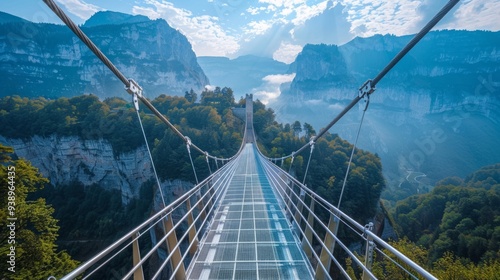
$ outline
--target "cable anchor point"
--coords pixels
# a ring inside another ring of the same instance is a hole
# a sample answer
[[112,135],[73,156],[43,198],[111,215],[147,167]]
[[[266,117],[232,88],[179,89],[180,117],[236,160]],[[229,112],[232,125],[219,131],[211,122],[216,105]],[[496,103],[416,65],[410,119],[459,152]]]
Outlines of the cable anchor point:
[[142,93],[143,91],[142,87],[136,82],[132,79],[128,79],[129,83],[125,87],[126,91],[130,94],[132,95],[136,95],[140,97],[144,96],[143,95]]
[[192,144],[191,139],[187,136],[184,137],[185,139],[186,144],[187,148],[189,154],[190,152],[190,147]]
[[310,139],[309,144],[311,147],[311,152],[314,148],[315,142],[315,136],[311,136]]
[[358,96],[359,98],[363,98],[365,101],[365,107],[363,111],[366,111],[368,108],[370,100],[370,95],[376,90],[375,86],[372,85],[373,81],[370,79],[368,79],[358,91]]
[[372,85],[372,81],[373,80],[369,79],[360,87],[358,91],[358,95],[360,98],[371,94],[376,90],[375,86]]

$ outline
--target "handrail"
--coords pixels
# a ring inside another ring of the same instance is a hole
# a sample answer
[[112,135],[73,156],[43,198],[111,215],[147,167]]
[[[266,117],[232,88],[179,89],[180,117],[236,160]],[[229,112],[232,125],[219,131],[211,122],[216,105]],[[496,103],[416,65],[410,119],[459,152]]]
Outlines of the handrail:
[[[145,228],[149,228],[151,223],[156,224],[168,215],[172,213],[174,209],[175,209],[181,205],[188,199],[189,199],[198,193],[206,185],[216,178],[214,185],[223,177],[222,175],[231,170],[234,166],[234,159],[216,172],[185,193],[142,223],[138,226],[131,230],[126,234],[93,257],[62,278],[60,280],[73,279],[82,274],[95,264],[99,262],[109,254],[135,236],[137,232],[139,232]],[[168,234],[173,232],[165,233],[165,239]],[[179,223],[184,220],[187,216],[185,216]]]
[[[374,233],[368,230],[362,225],[317,194],[309,188],[277,166],[268,161],[261,155],[259,150],[259,156],[261,156],[261,162],[266,166],[265,170],[269,177],[273,179],[271,185],[279,191],[275,192],[280,195],[283,201],[291,201],[296,200],[297,204],[293,204],[289,209],[288,203],[284,203],[285,212],[297,213],[302,221],[307,221],[307,216],[300,212],[300,207],[313,215],[315,223],[319,223],[324,230],[335,239],[335,242],[340,245],[353,260],[373,279],[376,278],[371,273],[350,251],[327,226],[310,208],[304,201],[306,199],[299,197],[303,194],[318,202],[320,207],[327,211],[333,217],[337,217],[339,221],[348,226],[349,228],[358,230],[357,234],[361,236],[365,243],[369,238],[382,248],[387,250],[392,253],[400,260],[418,273],[423,277],[427,279],[437,279],[427,271],[390,245]],[[306,222],[306,227],[309,227],[317,240],[320,240],[318,234],[313,230],[313,226]],[[300,232],[300,237],[305,236],[305,232],[301,228],[299,224],[297,226]],[[332,252],[328,252],[329,257],[335,262]],[[300,190],[297,192],[293,190],[293,186],[297,186]],[[286,189],[279,190],[278,188],[286,186]],[[287,183],[286,179],[291,182],[291,186]],[[315,257],[318,261],[319,259],[315,253]],[[287,194],[287,190],[290,191],[290,195]],[[311,250],[315,250],[309,244]],[[321,244],[324,248],[325,244]],[[344,270],[340,266],[339,269]]]

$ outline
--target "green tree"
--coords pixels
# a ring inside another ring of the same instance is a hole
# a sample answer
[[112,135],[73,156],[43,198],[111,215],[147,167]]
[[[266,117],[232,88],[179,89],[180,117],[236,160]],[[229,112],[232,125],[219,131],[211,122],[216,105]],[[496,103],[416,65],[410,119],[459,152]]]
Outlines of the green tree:
[[[0,270],[4,273],[12,273],[7,276],[11,279],[45,279],[50,276],[60,277],[76,267],[77,263],[64,251],[57,252],[55,242],[57,238],[59,227],[56,219],[52,217],[54,210],[51,206],[47,205],[45,199],[41,198],[34,200],[29,199],[31,194],[49,181],[40,175],[37,169],[25,160],[12,160],[9,155],[14,150],[0,144],[0,179],[2,187],[0,191],[0,218],[2,222],[0,233],[0,254],[4,261],[0,261]],[[15,254],[15,266],[9,270],[14,264],[7,262],[14,259],[7,254]],[[7,220],[13,217],[17,220]]]
[[191,103],[195,103],[197,99],[197,96],[198,98],[196,91],[195,93],[193,89],[192,88],[189,92],[187,91],[186,91],[184,96],[188,102],[189,101]]
[[298,137],[302,131],[302,126],[300,122],[299,121],[295,121],[292,126],[293,132],[294,130],[295,136],[297,136]]
[[447,252],[451,252],[457,257],[467,259],[477,264],[497,258],[500,252],[500,211],[497,207],[500,203],[500,191],[499,176],[500,164],[482,168],[470,175],[463,181],[456,178],[444,179],[439,183],[453,183],[448,185],[438,185],[429,193],[413,196],[398,202],[392,212],[399,236],[407,236],[410,240],[426,247],[429,251],[429,260],[434,261],[443,256]]
[[312,126],[308,123],[304,123],[303,126],[304,132],[305,130],[305,135],[306,139],[309,139],[310,137],[315,135],[316,133],[316,132]]

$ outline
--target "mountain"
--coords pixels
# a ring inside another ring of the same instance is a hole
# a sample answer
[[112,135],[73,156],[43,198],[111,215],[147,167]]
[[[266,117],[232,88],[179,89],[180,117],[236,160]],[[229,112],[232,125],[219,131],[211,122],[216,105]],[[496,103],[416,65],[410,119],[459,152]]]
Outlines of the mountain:
[[211,81],[212,86],[213,85],[222,87],[227,86],[232,88],[236,96],[243,96],[248,93],[252,93],[263,84],[263,78],[269,75],[284,74],[288,71],[290,65],[268,58],[250,55],[246,55],[234,59],[230,59],[225,57],[198,57],[198,62]]
[[14,22],[27,22],[27,21],[19,17],[3,12],[0,11],[0,24]]
[[93,27],[103,25],[116,25],[136,23],[151,21],[148,17],[140,15],[131,15],[123,13],[118,12],[106,11],[100,11],[96,13],[83,24],[83,27]]
[[[0,81],[3,85],[2,96],[15,94],[28,97],[41,96],[52,98],[79,95],[83,93],[93,93],[102,98],[112,96],[127,96],[122,84],[66,26],[50,24],[42,24],[26,22],[11,22],[0,24]],[[152,98],[161,94],[181,95],[192,88],[198,92],[210,83],[198,64],[191,45],[183,34],[172,28],[163,20],[150,20],[142,16],[132,16],[114,12],[101,12],[94,14],[81,28],[125,76],[135,80],[143,87],[145,95]],[[3,14],[3,18],[9,18]],[[0,22],[6,22],[0,18]]]
[[[360,137],[360,147],[376,153],[382,158],[385,175],[390,185],[397,187],[408,183],[413,186],[414,193],[428,189],[436,181],[449,176],[463,176],[483,166],[496,163],[500,158],[500,149],[496,142],[500,135],[499,93],[500,61],[500,32],[472,31],[436,31],[430,33],[378,83],[377,90],[370,96],[370,103]],[[290,122],[297,120],[311,124],[318,129],[326,125],[356,96],[358,88],[367,80],[372,78],[411,40],[412,36],[377,35],[369,38],[357,38],[342,46],[330,45],[306,45],[291,67],[296,73],[294,80],[275,102],[268,105],[276,110],[279,121]],[[361,102],[358,108],[350,113],[330,130],[351,142],[354,140],[365,103]]]

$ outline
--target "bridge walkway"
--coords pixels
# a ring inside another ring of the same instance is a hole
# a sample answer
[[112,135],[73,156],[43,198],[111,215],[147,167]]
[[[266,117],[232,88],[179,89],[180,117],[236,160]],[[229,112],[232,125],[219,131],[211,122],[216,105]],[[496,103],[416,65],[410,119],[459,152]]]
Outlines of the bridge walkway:
[[233,175],[223,196],[206,235],[200,243],[199,254],[192,260],[191,267],[187,272],[187,279],[312,279],[313,277],[308,260],[302,252],[298,241],[291,231],[291,226],[287,220],[280,206],[281,202],[274,192],[262,167],[261,159],[252,143],[247,143],[238,158]]

